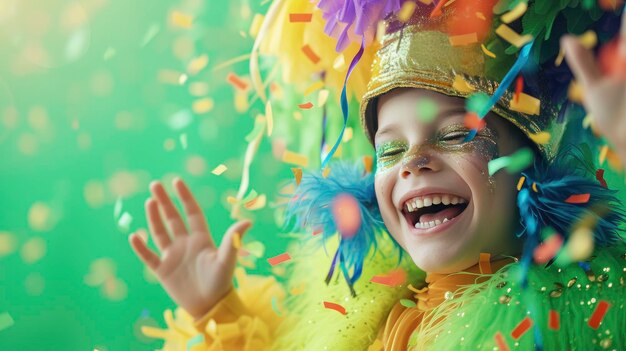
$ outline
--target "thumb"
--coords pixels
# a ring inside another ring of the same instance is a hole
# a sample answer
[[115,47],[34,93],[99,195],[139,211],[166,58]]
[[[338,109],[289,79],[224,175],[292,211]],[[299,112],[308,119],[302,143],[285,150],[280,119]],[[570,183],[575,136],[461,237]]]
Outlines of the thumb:
[[229,227],[226,233],[223,238],[218,251],[218,259],[223,262],[226,262],[234,264],[236,261],[237,253],[239,248],[237,244],[241,245],[241,240],[243,236],[251,226],[253,224],[248,220],[243,220],[235,223]]

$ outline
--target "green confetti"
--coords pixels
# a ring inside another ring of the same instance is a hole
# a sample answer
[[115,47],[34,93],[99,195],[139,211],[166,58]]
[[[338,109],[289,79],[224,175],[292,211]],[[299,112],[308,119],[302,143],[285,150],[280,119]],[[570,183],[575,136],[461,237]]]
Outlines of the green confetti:
[[438,114],[439,109],[437,103],[430,99],[425,98],[418,100],[416,108],[417,116],[419,120],[425,123],[431,123],[435,119]]
[[405,307],[410,308],[416,307],[416,303],[414,301],[407,299],[401,299],[400,302],[401,305]]
[[469,112],[474,112],[480,116],[481,111],[483,111],[484,107],[489,103],[490,96],[483,92],[479,92],[471,95],[466,99],[466,110]]
[[489,162],[488,167],[489,175],[492,176],[501,169],[505,168],[510,173],[516,173],[523,170],[532,164],[534,157],[532,150],[528,148],[522,148],[513,154],[509,156],[501,157],[493,160]]
[[10,316],[8,312],[2,312],[4,313],[0,313],[0,331],[1,331],[10,327],[14,325],[14,321],[12,317]]
[[191,350],[195,345],[199,345],[204,343],[205,342],[204,335],[202,334],[198,334],[188,340],[186,347],[186,350]]

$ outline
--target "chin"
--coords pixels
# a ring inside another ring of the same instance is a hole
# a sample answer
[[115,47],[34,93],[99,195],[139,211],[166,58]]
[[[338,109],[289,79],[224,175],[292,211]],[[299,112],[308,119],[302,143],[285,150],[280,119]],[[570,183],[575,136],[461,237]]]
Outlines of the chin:
[[419,250],[410,250],[409,253],[417,267],[428,273],[432,273],[445,274],[458,272],[474,265],[478,262],[479,255],[452,249],[448,248],[423,248]]

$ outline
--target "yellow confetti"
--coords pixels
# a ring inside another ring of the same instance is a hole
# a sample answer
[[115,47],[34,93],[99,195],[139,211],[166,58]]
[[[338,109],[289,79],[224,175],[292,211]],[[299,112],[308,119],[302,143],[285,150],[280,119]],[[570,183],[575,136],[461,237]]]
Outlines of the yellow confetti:
[[470,93],[474,91],[475,89],[460,75],[456,75],[453,84],[453,88],[458,91],[464,93]]
[[201,114],[209,112],[213,109],[214,105],[214,103],[213,99],[209,98],[202,98],[204,99],[200,99],[193,102],[192,107],[193,112],[197,114]]
[[330,167],[325,167],[322,173],[323,178],[326,179],[329,175],[331,170]]
[[227,198],[227,202],[232,205],[237,203],[238,202],[237,198],[236,198],[232,196],[228,196]]
[[260,14],[255,14],[249,30],[249,33],[252,38],[256,38],[264,21],[265,17],[264,15]]
[[308,159],[306,156],[286,150],[285,150],[282,156],[282,162],[283,162],[296,165],[302,167],[306,168],[308,165]]
[[190,84],[188,89],[190,94],[197,97],[204,96],[208,94],[209,92],[209,86],[207,83],[203,82],[195,82]]
[[549,132],[541,131],[543,132],[529,134],[529,138],[535,142],[536,143],[541,145],[548,144],[551,138],[551,134]]
[[521,176],[518,182],[517,186],[517,190],[520,191],[522,187],[522,186],[524,183],[526,178],[525,176]]
[[505,40],[515,46],[519,48],[530,42],[534,38],[530,35],[521,36],[511,28],[505,24],[501,24],[496,30],[496,34],[497,34]]
[[496,58],[496,55],[494,53],[487,49],[485,45],[483,44],[481,44],[481,48],[482,50],[487,56],[492,58]]
[[13,319],[8,312],[3,312],[1,313],[0,314],[0,331],[1,331],[10,327],[14,325],[14,321]]
[[17,240],[14,235],[9,232],[4,232],[0,231],[0,257],[8,255],[14,252],[17,246]]
[[294,111],[293,114],[293,118],[298,121],[302,120],[302,113],[298,111]]
[[306,88],[304,92],[304,96],[307,96],[314,92],[323,88],[324,86],[324,82],[322,81],[317,81]]
[[528,7],[526,2],[522,1],[510,11],[502,15],[501,18],[502,22],[508,24],[516,20],[522,16],[527,10]]
[[476,43],[478,40],[477,33],[475,32],[473,33],[465,34],[461,35],[451,36],[448,37],[451,46],[464,46]]
[[539,115],[540,111],[540,100],[524,93],[520,93],[517,103],[515,98],[511,99],[510,103],[510,107],[512,110],[527,114],[534,115]]
[[601,166],[603,165],[605,161],[609,151],[609,147],[608,145],[604,145],[601,149],[599,155],[599,166]]
[[178,27],[186,29],[190,29],[191,28],[193,23],[193,19],[191,16],[178,11],[173,11],[170,15],[170,23],[175,26]]
[[240,234],[236,232],[233,235],[233,239],[232,243],[234,248],[238,250],[239,249],[241,248],[241,241]]
[[31,229],[37,231],[49,231],[54,225],[52,210],[48,205],[42,202],[34,202],[31,206],[28,212],[28,222]]
[[422,3],[426,5],[428,5],[432,4],[433,0],[418,0]]
[[591,229],[584,227],[580,227],[571,234],[566,247],[566,250],[568,258],[573,261],[583,261],[589,258],[593,251],[594,245],[593,241],[594,235]]
[[271,102],[269,99],[265,107],[265,115],[267,123],[267,135],[268,137],[272,135],[273,127],[273,115],[272,111]]
[[30,264],[34,263],[41,259],[45,255],[46,251],[46,242],[42,238],[38,237],[34,237],[26,242],[22,247],[20,252],[22,259],[25,263]]
[[174,85],[181,85],[180,81],[181,82],[183,75],[182,73],[174,70],[163,69],[158,71],[158,75],[157,76],[159,81],[162,83]]
[[482,12],[478,11],[475,14],[475,16],[481,20],[485,21],[487,20],[485,16]]
[[256,210],[264,208],[266,205],[267,200],[265,194],[263,194],[244,204],[244,207],[249,210]]
[[328,99],[329,95],[329,90],[325,89],[319,92],[318,98],[318,102],[317,106],[320,107],[324,106],[326,103]]
[[411,1],[406,1],[402,6],[400,10],[397,15],[398,20],[402,22],[406,22],[410,19],[414,12],[416,7],[416,3]]
[[299,185],[301,181],[303,172],[301,168],[291,168],[292,172],[294,175],[296,183],[296,185]]
[[343,139],[342,137],[342,142],[347,142],[351,140],[353,136],[353,131],[352,127],[347,127],[344,132]]
[[198,73],[206,67],[209,61],[208,55],[204,54],[200,56],[191,60],[187,66],[187,73],[192,76],[197,74]]
[[591,114],[587,114],[583,119],[582,123],[582,127],[585,129],[587,129],[592,125],[593,119],[592,115]]
[[235,108],[237,112],[242,113],[243,113],[248,109],[249,105],[247,94],[247,92],[237,89],[236,88],[235,99]]
[[305,285],[303,284],[301,284],[299,285],[290,289],[290,293],[293,295],[299,295],[303,293],[304,293],[305,289]]
[[[386,30],[386,25],[385,21],[379,21],[377,25],[376,36],[376,40],[377,42],[382,43]],[[423,0],[419,0],[421,1]]]
[[339,54],[335,60],[333,62],[333,68],[338,71],[342,70],[342,69],[345,65],[345,58],[343,54]]
[[568,98],[573,102],[575,102],[581,104],[583,103],[584,92],[580,84],[573,80],[568,88]]
[[597,44],[598,40],[597,35],[594,31],[590,30],[589,30],[584,33],[577,38],[582,46],[588,49],[590,49],[594,48]]
[[227,170],[227,167],[223,164],[221,164],[216,167],[216,168],[211,171],[211,173],[217,176],[221,175],[223,173]]

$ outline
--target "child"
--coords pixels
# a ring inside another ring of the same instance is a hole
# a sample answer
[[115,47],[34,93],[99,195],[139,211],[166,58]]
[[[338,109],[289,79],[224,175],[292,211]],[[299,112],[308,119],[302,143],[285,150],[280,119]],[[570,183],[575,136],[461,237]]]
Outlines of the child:
[[[356,35],[384,18],[388,27],[372,67],[372,76],[361,106],[362,126],[376,149],[376,174],[334,165],[328,178],[313,176],[302,178],[289,211],[299,225],[322,229],[324,237],[341,234],[326,282],[331,280],[338,266],[350,289],[337,285],[326,286],[313,275],[319,254],[297,263],[289,279],[288,313],[274,311],[286,295],[283,288],[271,278],[249,277],[239,270],[237,291],[231,283],[238,251],[233,244],[251,226],[249,221],[239,221],[229,228],[219,248],[213,243],[203,214],[183,181],[173,181],[188,218],[189,230],[159,182],[151,184],[152,198],[145,203],[151,234],[162,256],[150,251],[137,234],[129,238],[134,251],[154,272],[179,307],[175,318],[166,311],[167,330],[145,329],[146,334],[166,339],[164,350],[307,350],[506,349],[559,349],[624,348],[624,243],[618,228],[625,216],[612,192],[588,176],[582,153],[560,143],[564,124],[558,119],[566,97],[560,80],[547,77],[558,51],[545,48],[556,45],[549,34],[539,31],[548,57],[541,56],[541,43],[524,43],[512,61],[500,38],[478,24],[469,43],[460,44],[455,20],[478,15],[471,1],[458,0],[448,6],[418,4],[409,20],[386,15],[400,12],[400,2],[386,2],[385,11],[351,11],[355,2],[319,2],[322,10],[349,24],[346,13],[366,14],[354,19]],[[617,79],[619,69],[608,75],[596,68],[594,58],[572,38],[563,41],[567,60],[586,93],[585,104],[621,159],[625,161],[626,81]],[[539,13],[551,14],[560,20],[571,18],[570,9],[552,9],[539,1],[520,8],[517,2],[495,4],[487,1],[481,4],[481,16],[490,18],[493,12],[524,13],[523,22],[532,30]],[[361,222],[358,231],[348,233],[331,214],[337,193],[346,193],[359,204]],[[399,263],[408,275],[408,289],[356,280],[392,270]],[[519,159],[528,154],[536,156],[534,168],[509,162],[511,173],[492,169],[496,161]],[[574,24],[605,31],[613,13],[595,21],[580,14]],[[415,107],[421,100],[436,104],[434,120]],[[538,72],[521,71],[531,54],[538,56]],[[519,75],[525,78],[524,95],[507,86]],[[574,245],[592,236],[596,245],[593,255],[583,252],[589,245]],[[534,95],[542,103],[539,111],[518,102],[532,100]],[[394,246],[408,253],[410,260],[394,254]],[[622,34],[619,50],[626,52],[626,35]],[[549,14],[541,17],[551,27]],[[293,290],[306,283],[305,292]],[[323,309],[334,308],[344,316]],[[537,137],[547,132],[549,140]],[[483,101],[477,91],[488,95]]]

